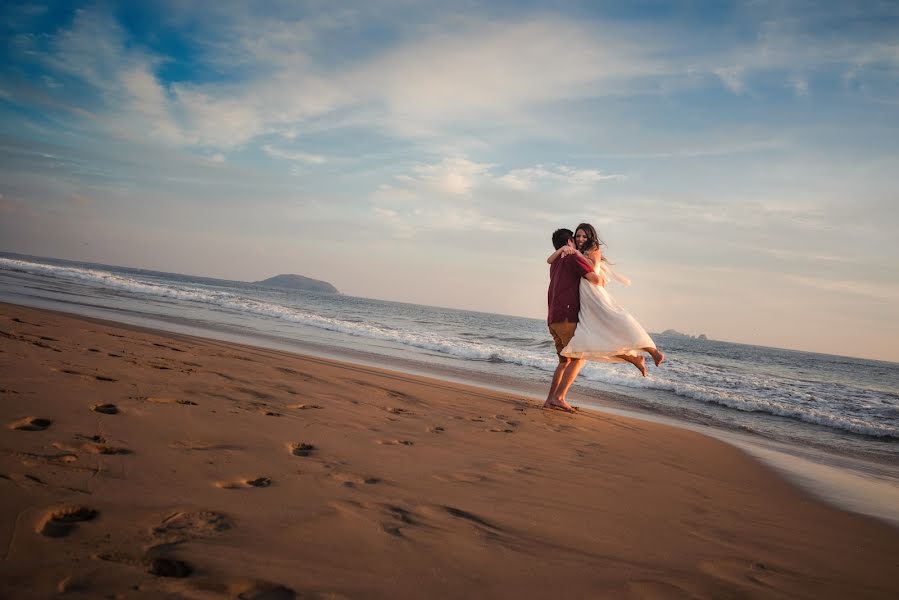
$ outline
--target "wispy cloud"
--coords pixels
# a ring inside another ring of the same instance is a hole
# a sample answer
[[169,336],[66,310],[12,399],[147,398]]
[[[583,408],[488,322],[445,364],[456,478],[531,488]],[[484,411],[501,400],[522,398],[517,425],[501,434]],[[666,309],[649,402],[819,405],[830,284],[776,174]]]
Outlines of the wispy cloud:
[[411,174],[398,175],[397,179],[409,188],[429,192],[451,195],[465,195],[470,193],[472,189],[488,176],[488,172],[495,165],[484,163],[478,163],[463,157],[449,157],[438,163],[413,167]]
[[[44,80],[57,82],[57,75],[74,78],[94,89],[103,109],[95,108],[100,121],[121,134],[180,146],[232,150],[268,134],[293,135],[307,127],[370,127],[399,136],[427,138],[453,131],[460,125],[540,128],[538,115],[555,103],[616,95],[656,93],[670,85],[702,86],[704,75],[713,77],[736,95],[750,94],[756,77],[776,76],[798,96],[808,95],[810,74],[842,65],[844,79],[869,91],[878,68],[899,69],[899,45],[886,39],[874,41],[835,35],[811,40],[795,19],[762,20],[755,38],[724,43],[712,53],[689,38],[691,32],[661,35],[656,27],[569,18],[545,12],[510,21],[470,18],[412,27],[391,43],[376,45],[371,52],[328,61],[321,60],[330,36],[355,34],[367,19],[378,18],[374,10],[357,5],[332,14],[323,10],[292,19],[255,15],[235,3],[230,10],[213,11],[208,20],[218,28],[199,28],[198,56],[227,77],[203,81],[165,81],[158,73],[176,58],[134,44],[125,30],[101,5],[78,11],[70,26],[52,34],[47,45],[33,41],[23,50],[41,56],[49,71]],[[188,22],[200,16],[186,7],[173,6],[171,11]]]
[[831,279],[801,276],[785,276],[784,279],[795,284],[824,291],[865,297],[880,301],[899,302],[899,284],[870,281],[861,281],[849,279],[841,279],[837,280]]
[[549,17],[516,23],[467,24],[463,27],[412,40],[392,49],[347,75],[348,85],[365,95],[374,91],[374,97],[382,103],[393,126],[413,133],[451,122],[515,115],[525,109],[561,99],[621,93],[614,81],[658,73],[661,68],[643,45],[615,32],[612,28],[592,29],[563,18]]
[[[393,182],[381,185],[372,197],[373,214],[395,226],[408,227],[411,223],[416,227],[431,229],[447,228],[451,229],[466,228],[477,230],[498,231],[511,227],[518,221],[506,212],[511,204],[519,209],[532,203],[538,206],[546,203],[546,194],[574,197],[578,194],[589,194],[600,184],[621,179],[623,175],[607,175],[596,169],[580,169],[565,165],[541,165],[504,171],[494,164],[476,162],[464,157],[447,157],[436,163],[415,166],[408,172],[396,176]],[[534,219],[529,211],[526,218]],[[559,219],[561,210],[554,217]]]
[[625,175],[617,174],[607,174],[595,169],[578,169],[564,165],[546,165],[540,164],[533,167],[511,170],[496,179],[496,183],[518,191],[530,190],[542,184],[549,184],[555,187],[580,188],[606,181],[620,181],[625,179]]
[[326,157],[321,155],[295,151],[287,150],[273,146],[269,144],[264,144],[262,148],[266,154],[276,158],[303,163],[318,165],[323,164],[327,161]]
[[743,94],[746,90],[746,85],[744,81],[744,68],[737,66],[729,66],[727,67],[721,67],[713,68],[712,71],[722,82],[729,90],[735,94]]

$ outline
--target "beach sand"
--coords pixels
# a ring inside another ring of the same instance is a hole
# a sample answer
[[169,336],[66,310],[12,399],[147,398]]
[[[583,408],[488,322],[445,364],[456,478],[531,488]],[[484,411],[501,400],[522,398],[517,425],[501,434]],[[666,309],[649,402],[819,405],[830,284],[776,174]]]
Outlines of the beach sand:
[[899,598],[899,531],[875,520],[839,510],[814,499],[737,449],[693,431],[589,411],[575,416],[541,409],[537,402],[494,391],[349,364],[127,326],[0,303],[0,598],[258,598]]

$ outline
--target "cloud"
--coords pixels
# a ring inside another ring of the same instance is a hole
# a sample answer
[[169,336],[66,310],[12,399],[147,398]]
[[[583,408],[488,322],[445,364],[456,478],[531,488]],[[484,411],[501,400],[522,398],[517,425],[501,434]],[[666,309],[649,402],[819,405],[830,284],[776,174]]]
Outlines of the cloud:
[[294,151],[286,150],[266,144],[261,147],[265,153],[273,157],[290,161],[320,165],[328,161],[324,156],[320,155]]
[[736,66],[731,66],[727,67],[718,67],[711,70],[731,92],[738,95],[743,94],[746,90],[746,85],[743,78],[744,74],[744,68]]
[[899,302],[899,285],[892,283],[875,282],[869,281],[835,280],[803,276],[783,276],[785,280],[795,284],[824,291],[866,297],[874,300],[890,302]]
[[798,97],[807,97],[809,94],[809,84],[807,78],[801,77],[795,77],[790,81],[790,85],[794,93]]
[[[478,130],[520,135],[552,135],[543,117],[561,103],[605,96],[670,93],[680,86],[701,86],[714,78],[734,94],[745,96],[758,76],[777,76],[799,96],[808,95],[810,74],[837,66],[853,74],[845,80],[869,94],[881,90],[871,83],[878,71],[899,69],[899,46],[886,37],[872,41],[835,33],[809,34],[798,20],[752,14],[755,35],[747,41],[725,37],[699,44],[695,31],[586,18],[578,20],[548,13],[528,14],[503,22],[486,16],[465,18],[436,10],[415,12],[416,21],[402,29],[386,21],[398,5],[376,10],[362,3],[337,12],[284,7],[279,13],[251,11],[236,2],[210,12],[193,34],[195,66],[213,75],[201,81],[165,81],[159,74],[178,59],[142,48],[102,5],[77,12],[70,27],[52,34],[44,47],[32,39],[27,51],[40,53],[49,72],[43,76],[61,87],[45,87],[48,94],[64,94],[66,76],[92,88],[101,106],[90,106],[99,123],[118,136],[208,151],[229,151],[247,146],[272,133],[287,138],[312,128],[317,131],[363,128],[394,136],[434,142],[445,136],[459,138],[464,129],[472,142],[484,144]],[[176,2],[170,8],[169,24],[195,24],[201,13]],[[393,33],[374,43],[365,34],[381,25]],[[510,174],[510,186],[530,185],[524,172],[517,183]],[[353,40],[356,44],[334,46],[337,39]]]
[[[134,43],[119,23],[109,14],[97,7],[89,10],[78,10],[70,27],[51,36],[45,49],[33,43],[22,52],[38,57],[48,72],[43,81],[58,81],[51,74],[74,81],[90,94],[79,102],[93,104],[97,122],[109,132],[123,138],[152,140],[173,146],[233,149],[261,136],[293,125],[307,117],[327,113],[339,105],[341,92],[317,73],[309,61],[301,58],[302,48],[296,45],[278,54],[271,50],[248,50],[249,39],[236,41],[235,46],[243,47],[254,67],[248,74],[229,83],[164,82],[157,73],[175,57],[158,55]],[[63,86],[49,87],[50,92]]]
[[[758,135],[738,130],[730,131],[721,128],[715,132],[715,139],[709,140],[705,143],[698,143],[694,135],[690,145],[683,145],[685,141],[676,139],[671,140],[657,139],[652,140],[653,151],[627,153],[619,152],[612,152],[582,156],[582,158],[640,160],[657,159],[717,157],[724,157],[740,154],[767,153],[774,150],[784,150],[788,145],[788,139],[783,135],[739,141],[733,139]],[[728,141],[718,141],[717,138],[726,138]]]
[[385,52],[374,60],[347,74],[348,85],[364,94],[372,93],[382,104],[396,127],[413,131],[417,127],[488,116],[510,116],[527,108],[558,100],[621,93],[612,80],[658,73],[658,67],[641,45],[595,23],[592,29],[563,18],[545,17],[517,23],[469,24],[465,27],[412,40]]
[[735,14],[740,18],[733,24],[750,35],[732,35],[733,40],[719,39],[716,47],[708,48],[691,59],[695,71],[712,73],[734,94],[741,95],[750,92],[750,80],[761,84],[767,80],[784,84],[798,97],[808,96],[810,77],[815,76],[842,82],[844,86],[871,89],[891,89],[899,72],[899,45],[896,41],[896,9],[888,3],[864,3],[864,9],[851,2],[841,3],[796,4],[759,2],[743,4]]
[[606,174],[594,169],[578,169],[564,165],[548,165],[539,164],[533,167],[512,170],[496,179],[498,184],[519,191],[531,190],[542,184],[548,184],[556,186],[563,185],[571,187],[580,187],[593,185],[605,181],[613,181],[626,179],[623,175],[615,174]]
[[407,188],[453,196],[466,195],[470,193],[473,188],[481,184],[489,175],[489,170],[495,165],[484,163],[476,163],[464,157],[449,157],[436,164],[420,165],[413,168],[412,173],[397,176],[398,180],[402,182]]
[[210,77],[208,81],[164,81],[158,73],[178,58],[154,53],[134,42],[110,14],[96,7],[78,11],[70,27],[52,35],[46,49],[32,48],[42,54],[50,78],[61,74],[79,80],[95,92],[100,120],[112,131],[131,138],[149,137],[171,145],[230,150],[268,134],[294,135],[314,119],[316,127],[364,126],[385,129],[394,135],[419,137],[441,131],[451,124],[501,116],[508,122],[528,121],[527,111],[555,101],[621,92],[620,80],[658,72],[644,45],[634,42],[612,29],[587,27],[569,19],[545,15],[518,22],[451,21],[449,25],[417,29],[397,43],[382,45],[369,54],[348,57],[334,65],[325,64],[320,54],[326,32],[360,33],[341,29],[360,26],[351,16],[339,19],[307,18],[289,22],[266,16],[247,21],[211,19],[217,29],[197,31],[196,46],[207,49],[195,56],[209,61],[213,71],[232,74],[225,78]]
[[[528,223],[555,222],[567,216],[565,210],[580,205],[569,200],[580,195],[586,199],[599,184],[624,177],[619,175],[607,175],[596,169],[580,169],[565,165],[540,165],[503,171],[495,164],[474,162],[466,157],[447,157],[434,163],[415,166],[405,173],[395,176],[393,182],[381,185],[371,197],[372,214],[377,220],[399,232],[405,237],[414,237],[417,230],[478,230],[492,232],[510,231],[520,226],[519,219],[525,219]],[[551,214],[545,210],[548,195],[569,198]]]

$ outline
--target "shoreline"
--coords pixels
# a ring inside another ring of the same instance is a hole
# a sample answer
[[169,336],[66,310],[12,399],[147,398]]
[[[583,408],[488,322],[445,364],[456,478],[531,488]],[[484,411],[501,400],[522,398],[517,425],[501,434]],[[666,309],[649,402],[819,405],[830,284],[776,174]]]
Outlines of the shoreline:
[[[477,591],[483,597],[567,595],[601,597],[699,596],[890,597],[899,592],[894,556],[899,552],[899,533],[874,519],[834,508],[800,489],[740,449],[688,429],[599,411],[573,416],[539,409],[539,404],[508,393],[427,377],[10,304],[0,304],[3,427],[0,431],[0,485],[3,491],[0,543],[8,549],[0,567],[0,592],[15,590],[18,597],[46,597],[52,589],[95,594],[133,589],[133,597],[155,598],[162,592],[214,598],[283,589],[280,597],[456,597]],[[72,525],[57,511],[74,503],[98,514]],[[193,570],[188,578],[164,577],[147,571],[180,562]],[[106,404],[115,405],[116,414],[95,411]]]
[[[838,508],[876,518],[891,526],[899,528],[899,467],[875,458],[848,453],[838,454],[825,447],[801,446],[759,435],[704,423],[632,405],[639,397],[628,393],[628,389],[598,393],[575,386],[570,395],[571,400],[588,410],[665,424],[713,437],[742,450],[773,469],[793,484]],[[212,340],[254,348],[267,349],[305,357],[312,357],[388,370],[516,395],[542,403],[545,391],[541,386],[513,377],[501,378],[463,369],[452,369],[407,358],[376,354],[358,349],[353,350],[306,341],[288,340],[277,335],[249,334],[223,327],[207,328],[187,322],[148,318],[139,313],[115,313],[132,319],[126,321],[51,308],[24,305],[0,301],[0,306],[30,308],[108,325],[130,328],[141,332]],[[73,305],[84,309],[90,306],[77,303]],[[105,314],[109,309],[94,311]]]
[[[223,314],[215,309],[216,303],[158,303],[151,297],[140,301],[94,297],[92,290],[69,298],[51,294],[10,293],[8,289],[4,301],[188,334],[397,369],[407,372],[541,396],[554,367],[551,353],[529,354],[529,359],[502,354],[510,348],[487,345],[486,350],[499,352],[502,356],[453,351],[456,341],[464,345],[472,332],[460,330],[449,346],[426,344],[395,315],[386,317],[378,326],[411,334],[413,340],[385,338],[352,329],[365,321],[364,311],[353,305],[341,307],[349,313],[348,321],[334,320],[310,299],[321,322],[281,318],[280,309],[294,310],[284,299],[263,298],[262,303],[277,311],[273,319],[227,305]],[[722,362],[705,360],[707,349],[677,348],[691,357],[670,361],[658,378],[643,380],[628,373],[598,372],[588,364],[572,391],[592,403],[653,415],[663,415],[683,423],[707,425],[714,429],[752,434],[804,448],[813,447],[836,456],[857,458],[877,464],[899,465],[899,437],[878,434],[890,430],[879,425],[880,420],[851,410],[845,413],[824,407],[824,414],[837,419],[834,423],[814,412],[784,408],[794,400],[786,398],[787,405],[756,398],[752,370],[734,364],[747,396],[732,398],[714,382],[713,372],[752,357],[729,355],[742,345],[721,343]],[[771,371],[777,398],[795,393],[794,386],[814,382],[820,386],[831,377],[821,378],[820,365],[812,366],[819,374],[806,382]],[[529,348],[550,343],[543,327],[526,333]],[[859,391],[851,385],[840,396],[825,392],[825,403],[843,405],[842,397]],[[849,418],[852,414],[874,427],[870,432],[857,431],[857,422]],[[429,313],[421,323],[443,323],[447,316]],[[481,324],[493,333],[483,340],[500,339],[491,324]],[[690,363],[695,360],[698,372],[690,374]],[[391,304],[379,302],[376,312]],[[891,405],[890,398],[873,401]],[[868,360],[858,368],[870,369]],[[814,389],[807,389],[814,403]]]

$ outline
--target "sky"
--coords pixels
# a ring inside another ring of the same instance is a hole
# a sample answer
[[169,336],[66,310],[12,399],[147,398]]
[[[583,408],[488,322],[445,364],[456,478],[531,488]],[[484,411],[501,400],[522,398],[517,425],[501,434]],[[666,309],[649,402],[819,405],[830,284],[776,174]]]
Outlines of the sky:
[[722,340],[899,361],[899,2],[645,2],[637,1],[451,2],[372,1],[196,2],[166,0],[139,2],[3,2],[0,14],[0,250],[239,280],[294,273],[329,281],[345,294],[545,319],[550,237],[555,229],[590,221],[606,244],[605,254],[634,284],[609,290],[651,332],[671,328]]

